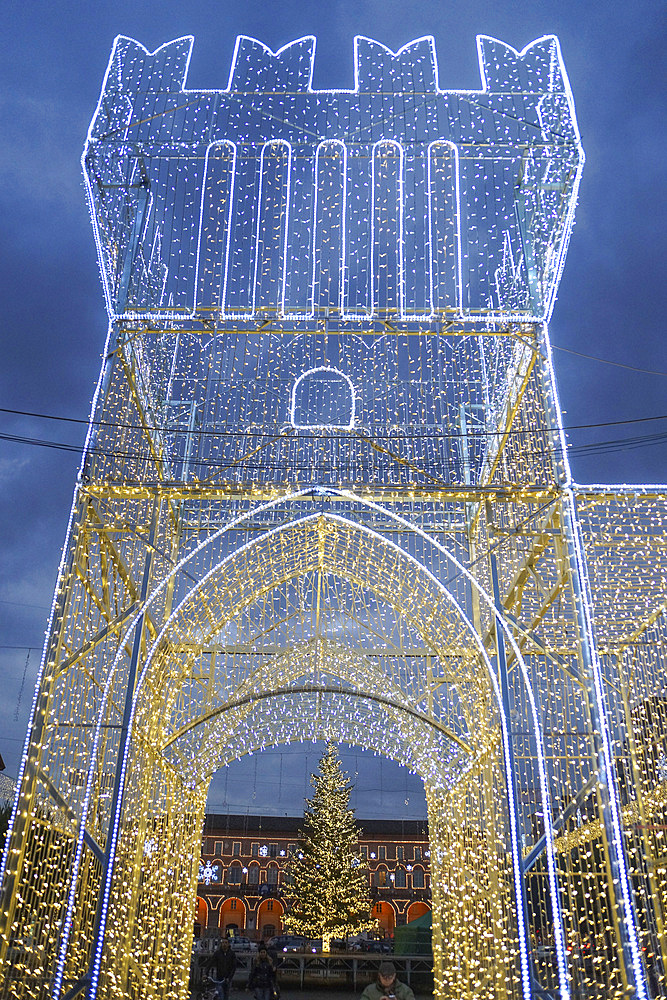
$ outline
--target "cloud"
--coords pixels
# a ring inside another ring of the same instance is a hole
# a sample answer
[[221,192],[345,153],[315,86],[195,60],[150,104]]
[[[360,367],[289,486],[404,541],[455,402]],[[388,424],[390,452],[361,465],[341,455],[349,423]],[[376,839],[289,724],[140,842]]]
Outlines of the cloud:
[[25,474],[26,468],[30,463],[27,456],[19,456],[15,457],[0,457],[0,489],[6,488]]
[[[37,202],[43,211],[72,214],[80,212],[83,201],[81,179],[77,164],[85,133],[85,126],[72,114],[71,102],[41,95],[37,96],[15,89],[0,93],[0,117],[3,121],[3,141],[0,147],[0,175],[5,196],[16,205],[25,199],[32,207],[32,217]],[[43,227],[48,230],[49,216],[39,214]]]

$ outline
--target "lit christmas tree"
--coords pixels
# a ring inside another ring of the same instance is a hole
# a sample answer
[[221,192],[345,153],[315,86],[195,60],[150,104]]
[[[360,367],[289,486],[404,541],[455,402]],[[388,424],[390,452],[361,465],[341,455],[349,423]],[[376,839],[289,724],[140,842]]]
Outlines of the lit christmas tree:
[[323,951],[329,952],[331,938],[341,938],[375,926],[369,915],[371,904],[368,888],[368,870],[358,851],[358,837],[353,810],[349,807],[350,783],[338,759],[335,745],[330,744],[320,760],[317,774],[312,775],[311,782],[315,790],[312,799],[306,801],[303,826],[297,848],[288,865],[291,910],[284,920],[285,930],[312,938],[321,938]]

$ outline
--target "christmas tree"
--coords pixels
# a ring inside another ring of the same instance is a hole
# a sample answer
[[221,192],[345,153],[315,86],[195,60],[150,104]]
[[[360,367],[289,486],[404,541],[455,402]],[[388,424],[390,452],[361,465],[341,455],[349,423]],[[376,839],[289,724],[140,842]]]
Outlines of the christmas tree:
[[323,951],[329,952],[331,938],[343,938],[376,925],[369,917],[371,905],[367,867],[360,857],[354,812],[349,806],[351,785],[338,760],[336,747],[330,743],[318,764],[318,773],[311,776],[314,793],[311,799],[306,801],[303,826],[297,847],[288,864],[290,911],[284,920],[285,930],[312,938],[321,938]]

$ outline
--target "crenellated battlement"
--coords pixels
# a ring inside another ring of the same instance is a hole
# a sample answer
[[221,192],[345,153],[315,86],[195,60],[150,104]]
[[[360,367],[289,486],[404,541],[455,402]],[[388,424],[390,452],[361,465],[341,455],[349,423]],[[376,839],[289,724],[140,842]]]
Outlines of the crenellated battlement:
[[551,35],[537,40],[520,52],[500,40],[479,36],[480,91],[441,91],[433,37],[418,38],[396,52],[369,38],[354,39],[355,85],[354,90],[312,90],[316,39],[307,35],[274,52],[256,39],[238,36],[226,90],[187,90],[187,75],[193,40],[188,36],[167,43],[152,53],[130,38],[117,37],[87,142],[84,162],[109,312],[111,316],[193,317],[253,324],[259,319],[302,321],[325,314],[334,323],[386,319],[405,324],[462,319],[481,322],[542,320],[551,312],[571,226],[583,159],[570,90],[557,39]]
[[[301,92],[310,94],[400,92],[456,93],[440,90],[434,37],[426,36],[411,41],[395,53],[381,42],[362,36],[356,36],[354,42],[355,88],[351,91],[313,91],[312,83],[317,38],[308,36],[292,41],[275,52],[259,40],[241,35],[237,39],[226,90],[209,91],[205,93],[254,93]],[[500,40],[480,34],[477,39],[482,93],[528,93],[538,95],[553,92],[569,92],[569,85],[556,36],[545,36],[530,43],[520,52]],[[186,90],[188,67],[194,42],[194,36],[185,36],[166,43],[151,53],[141,44],[126,36],[118,36],[114,42],[102,95],[116,91],[153,93]]]

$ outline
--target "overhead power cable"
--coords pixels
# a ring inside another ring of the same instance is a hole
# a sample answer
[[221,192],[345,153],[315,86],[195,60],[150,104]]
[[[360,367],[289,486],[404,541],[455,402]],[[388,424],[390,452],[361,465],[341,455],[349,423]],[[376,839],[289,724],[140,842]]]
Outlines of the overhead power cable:
[[[562,430],[569,431],[628,425],[657,421],[667,420],[667,413],[633,418],[580,424],[563,425]],[[0,413],[31,418],[88,426],[89,420],[82,418],[75,418],[30,411],[25,411],[0,407]],[[460,431],[442,432],[428,431],[426,435],[416,434],[402,434],[401,437],[424,437],[435,438],[440,437],[505,436],[506,431],[492,431],[474,427],[466,433]],[[244,431],[195,429],[194,433],[198,436],[229,437],[284,437],[273,431],[258,432],[254,430],[250,433]],[[137,424],[118,421],[92,421],[92,426],[96,428],[111,427],[141,431],[145,428]],[[165,433],[184,433],[183,426],[166,425],[158,429]],[[528,433],[524,427],[520,429],[510,429],[510,433]],[[334,439],[337,435],[322,435],[328,440]],[[373,435],[373,439],[382,439],[383,435]],[[341,436],[340,439],[348,440],[350,435]],[[652,374],[662,374],[657,371]]]
[[667,377],[667,372],[647,369],[634,366],[590,355],[570,349],[552,344],[552,348],[581,358],[644,374],[654,375]]
[[[616,451],[633,450],[667,442],[667,431],[659,433],[620,438],[569,446],[567,450],[569,455],[593,455]],[[249,459],[261,449],[256,448],[244,456],[225,461],[213,458],[189,458],[190,470],[200,469],[209,472],[233,468],[244,467],[250,473],[254,468],[265,473],[285,469],[279,461],[259,463],[253,466]],[[79,444],[72,444],[4,433],[0,432],[0,439],[20,444],[67,452],[80,455],[83,447]],[[126,459],[132,461],[153,461],[148,454],[143,455],[138,452],[121,452],[116,449],[105,449],[96,447],[88,454],[98,458]],[[399,460],[416,472],[432,478],[434,473],[425,468],[420,468],[415,461],[408,461],[388,450],[377,446],[374,441],[382,436],[355,439],[373,449],[386,453],[389,459]],[[524,451],[524,455],[529,455],[534,458],[549,456],[552,452],[547,447],[540,449],[531,448]],[[446,438],[458,438],[460,434],[446,435],[425,435],[420,438],[406,436],[404,440],[430,440]],[[261,450],[265,450],[270,445],[292,440],[282,435],[275,434],[272,441],[267,441]],[[470,439],[481,438],[484,432],[469,435]],[[530,435],[531,431],[521,429],[514,433]],[[338,440],[322,436],[322,440]],[[220,438],[229,436],[221,433]],[[442,482],[440,475],[436,481]],[[259,435],[243,435],[253,437]]]

